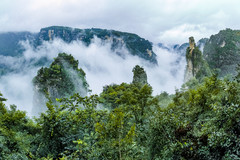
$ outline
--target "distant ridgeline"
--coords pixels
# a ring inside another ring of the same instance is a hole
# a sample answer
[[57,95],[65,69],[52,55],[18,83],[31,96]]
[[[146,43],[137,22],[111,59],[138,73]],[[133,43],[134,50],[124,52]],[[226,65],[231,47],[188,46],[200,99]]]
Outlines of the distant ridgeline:
[[46,41],[50,41],[54,39],[55,38],[60,38],[66,42],[69,43],[76,40],[79,40],[83,42],[88,46],[91,42],[95,35],[99,39],[109,42],[113,43],[112,44],[111,48],[113,51],[119,47],[123,47],[126,46],[126,47],[130,52],[133,55],[139,56],[139,57],[149,61],[155,64],[157,64],[156,55],[152,50],[152,45],[149,41],[142,38],[135,34],[111,30],[101,29],[91,28],[93,29],[74,29],[67,27],[50,27],[46,28],[42,28],[38,36],[38,45],[41,44],[42,40]]
[[[189,43],[184,43],[180,45],[179,44],[175,44],[173,45],[167,46],[162,43],[158,43],[158,47],[169,51],[177,53],[183,56],[185,56],[186,52],[186,50],[189,46]],[[204,50],[203,49],[205,45],[208,40],[208,38],[203,38],[199,40],[196,44],[196,45],[200,50]]]
[[[96,37],[102,40],[103,43],[107,42],[111,42],[112,45],[111,48],[117,55],[124,57],[124,55],[118,52],[119,47],[120,48],[126,47],[131,55],[135,55],[156,65],[158,64],[156,56],[152,49],[152,43],[142,38],[135,34],[111,30],[101,29],[91,28],[93,29],[75,29],[67,27],[53,26],[41,29],[39,33],[21,32],[16,32],[0,33],[0,58],[3,56],[19,57],[24,53],[24,49],[19,42],[28,40],[32,46],[37,47],[41,45],[45,41],[51,41],[56,38],[61,39],[65,42],[68,43],[78,40],[82,42],[87,46],[91,44],[93,38]],[[209,39],[207,38],[200,39],[196,44],[196,45],[201,52],[203,49],[203,59],[205,59],[209,66],[212,71],[218,72],[220,77],[222,77],[228,74],[232,74],[235,75],[236,73],[235,69],[240,60],[240,30],[235,30],[227,29],[220,31],[217,35],[212,35]],[[184,56],[189,45],[185,43],[181,45],[165,46],[161,43],[157,44],[160,48],[179,53],[180,55]],[[0,60],[0,75],[13,71],[17,68],[11,68],[11,66],[8,66]],[[41,59],[39,62],[32,64],[34,65],[43,66],[46,61],[45,59]]]
[[[111,49],[121,56],[123,57],[126,56],[116,50],[125,47],[128,49],[131,55],[137,56],[152,63],[153,64],[157,65],[157,61],[156,56],[152,49],[152,45],[149,41],[142,38],[135,34],[117,31],[111,30],[93,28],[91,29],[77,29],[66,27],[56,26],[49,27],[41,29],[39,33],[21,32],[16,32],[0,33],[0,56],[10,56],[14,57],[23,55],[24,49],[19,42],[28,40],[34,47],[38,47],[45,41],[51,41],[57,38],[62,39],[65,43],[70,43],[77,40],[82,41],[86,46],[90,45],[93,38],[96,37],[100,39],[104,42],[111,42]],[[2,70],[0,70],[0,74],[6,72],[8,72],[2,68],[9,69],[3,65],[0,60],[0,66]]]

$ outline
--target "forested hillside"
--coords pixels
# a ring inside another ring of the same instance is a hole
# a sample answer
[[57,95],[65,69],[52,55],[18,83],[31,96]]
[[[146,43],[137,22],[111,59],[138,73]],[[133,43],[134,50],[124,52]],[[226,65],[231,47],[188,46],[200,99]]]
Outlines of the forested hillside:
[[[133,69],[133,79],[132,83],[113,84],[104,87],[103,92],[99,95],[95,95],[83,96],[78,93],[74,93],[70,96],[59,97],[55,100],[46,90],[46,99],[48,99],[46,106],[47,110],[38,117],[34,118],[28,117],[24,111],[17,110],[15,105],[5,106],[5,96],[0,94],[0,159],[107,159],[142,159],[201,159],[205,160],[228,159],[238,159],[240,156],[239,152],[240,118],[240,111],[239,107],[240,103],[240,73],[237,69],[237,76],[223,79],[219,79],[217,75],[207,77],[200,83],[194,78],[183,85],[182,89],[176,90],[175,94],[170,95],[165,92],[156,96],[152,95],[153,89],[147,80],[147,74],[142,66],[135,66]],[[69,58],[73,68],[78,68],[77,64],[73,57],[61,53],[50,68],[41,69],[38,73],[39,78],[35,78],[33,82],[36,84],[41,82],[41,78],[51,72],[52,78],[48,77],[49,82],[55,83],[53,78],[59,74],[64,74],[61,70],[62,61],[61,57]],[[63,79],[63,83],[69,81],[69,79]],[[46,88],[48,83],[41,83],[42,85],[47,84],[42,89]]]
[[214,35],[213,34],[207,42],[206,43],[203,52],[205,58],[209,64],[210,68],[215,70],[220,74],[218,75],[222,77],[228,74],[236,74],[235,69],[240,59],[240,30],[237,30],[228,29],[224,30],[221,30],[218,34]]

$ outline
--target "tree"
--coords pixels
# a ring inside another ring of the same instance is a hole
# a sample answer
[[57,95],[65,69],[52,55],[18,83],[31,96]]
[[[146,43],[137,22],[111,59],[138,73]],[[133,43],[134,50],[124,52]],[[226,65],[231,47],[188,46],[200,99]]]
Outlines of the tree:
[[101,152],[100,157],[104,157],[104,159],[117,159],[121,160],[123,159],[134,158],[136,153],[134,154],[136,148],[134,148],[135,126],[135,124],[129,124],[128,121],[128,117],[129,115],[124,113],[122,109],[118,108],[117,108],[112,111],[109,114],[106,121],[96,123],[96,131],[98,134],[98,139],[97,144],[98,148],[98,152]]
[[25,112],[17,110],[17,108],[15,105],[11,105],[9,110],[3,102],[7,100],[1,96],[3,95],[0,92],[0,159],[28,159],[32,157],[32,153],[34,152],[35,144],[33,143],[34,139],[37,135],[39,128],[27,117]]

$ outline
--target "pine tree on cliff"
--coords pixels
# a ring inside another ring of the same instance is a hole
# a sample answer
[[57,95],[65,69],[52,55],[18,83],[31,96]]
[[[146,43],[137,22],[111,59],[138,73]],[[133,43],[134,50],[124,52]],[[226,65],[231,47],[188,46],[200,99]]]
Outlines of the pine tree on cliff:
[[187,65],[186,67],[184,81],[186,82],[193,78],[194,76],[196,79],[200,79],[206,76],[212,75],[211,74],[211,72],[207,63],[203,58],[203,56],[201,52],[197,46],[196,45],[193,37],[190,37],[189,40],[189,46],[186,51],[186,57]]

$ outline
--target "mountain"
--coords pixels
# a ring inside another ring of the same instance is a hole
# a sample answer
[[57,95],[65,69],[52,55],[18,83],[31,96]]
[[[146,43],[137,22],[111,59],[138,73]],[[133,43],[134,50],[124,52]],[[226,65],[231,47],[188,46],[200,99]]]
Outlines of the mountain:
[[[113,51],[117,49],[118,48],[126,47],[130,52],[130,54],[138,56],[155,64],[157,64],[156,55],[152,50],[152,45],[149,41],[142,38],[135,34],[124,32],[117,31],[113,30],[100,29],[96,28],[88,29],[75,29],[67,27],[52,26],[52,27],[43,28],[40,32],[37,37],[37,45],[41,44],[41,42],[46,41],[50,41],[56,38],[59,38],[63,40],[68,43],[70,43],[73,41],[79,40],[81,41],[88,46],[90,43],[91,45],[91,40],[95,37],[99,38],[105,42],[110,42],[112,43],[111,48]],[[119,53],[118,52],[119,55],[124,56]]]
[[25,49],[21,46],[20,41],[25,41],[27,40],[32,41],[36,38],[37,34],[28,32],[8,32],[6,33],[0,33],[0,55],[9,56],[20,56],[24,50]]
[[197,46],[201,51],[202,53],[203,51],[203,50],[206,44],[209,39],[210,38],[203,38],[199,40],[196,45],[197,45]]
[[[142,38],[135,34],[130,33],[111,30],[93,28],[91,29],[80,29],[67,27],[57,26],[42,28],[39,33],[21,32],[16,32],[0,33],[0,58],[3,60],[0,60],[0,76],[12,72],[18,72],[29,64],[24,61],[26,60],[21,60],[20,67],[14,67],[7,62],[9,58],[16,57],[22,57],[25,49],[21,43],[27,40],[36,51],[44,42],[50,42],[56,39],[60,39],[67,43],[71,43],[75,41],[80,41],[88,47],[93,41],[95,37],[100,38],[102,45],[111,43],[111,50],[116,54],[124,58],[126,57],[126,53],[122,53],[122,49],[127,49],[130,55],[136,56],[140,58],[149,62],[154,65],[158,64],[156,55],[152,49],[153,47],[151,42]],[[37,61],[32,59],[30,65],[39,66],[43,66],[48,65],[51,63],[48,59],[44,57]],[[18,59],[15,63],[20,63]],[[64,52],[63,50],[59,52]]]
[[204,57],[207,61],[211,69],[213,69],[217,71],[221,77],[226,75],[229,74],[236,74],[235,70],[237,65],[240,61],[240,30],[235,30],[227,29],[225,30],[221,30],[218,34],[214,35],[213,34],[207,42],[206,43],[203,52]]
[[185,56],[186,52],[186,50],[189,45],[188,43],[184,43],[180,45],[178,44],[168,45],[162,44],[164,43],[159,43],[156,45],[160,48],[168,51],[177,53],[182,56]]
[[143,67],[141,67],[138,65],[137,65],[132,69],[134,70],[132,70],[134,74],[132,83],[140,86],[145,86],[143,85],[148,84],[147,79],[147,75]]
[[[152,43],[142,38],[135,34],[124,32],[117,31],[113,30],[100,29],[96,28],[88,29],[80,29],[67,27],[57,26],[52,26],[50,27],[42,28],[39,33],[21,32],[16,32],[0,33],[0,55],[9,56],[19,56],[23,53],[24,49],[19,42],[28,40],[32,44],[36,47],[40,46],[44,41],[51,41],[57,38],[62,39],[65,43],[70,43],[78,40],[83,42],[86,46],[90,45],[93,38],[96,37],[100,39],[104,42],[111,42],[112,44],[111,48],[114,52],[118,48],[126,47],[129,51],[131,55],[135,55],[148,61],[154,64],[157,64],[156,55],[152,50]],[[124,56],[119,53],[119,55]]]

